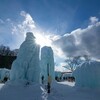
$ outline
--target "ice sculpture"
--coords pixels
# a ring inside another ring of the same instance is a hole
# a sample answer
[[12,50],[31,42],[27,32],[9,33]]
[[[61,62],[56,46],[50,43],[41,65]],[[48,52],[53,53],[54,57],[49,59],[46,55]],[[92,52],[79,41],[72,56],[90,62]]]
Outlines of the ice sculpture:
[[54,62],[53,51],[51,47],[44,46],[41,50],[41,77],[44,77],[44,81],[47,82],[48,74],[51,76],[52,80],[54,80],[54,75],[55,77],[54,70]]
[[13,63],[11,68],[10,79],[10,80],[14,81],[15,80],[25,80],[33,82],[35,82],[39,83],[40,73],[39,58],[39,52],[40,46],[35,43],[35,38],[33,34],[34,33],[29,32],[26,34],[26,38],[25,41],[21,44],[17,58]]

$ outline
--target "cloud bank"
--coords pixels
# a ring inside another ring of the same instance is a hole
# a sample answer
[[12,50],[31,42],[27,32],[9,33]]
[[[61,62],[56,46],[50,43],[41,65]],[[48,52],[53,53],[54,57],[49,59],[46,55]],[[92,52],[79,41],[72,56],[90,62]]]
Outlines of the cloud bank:
[[91,20],[90,24],[91,23],[87,28],[83,29],[80,28],[75,30],[70,33],[68,33],[62,36],[58,39],[56,39],[53,41],[53,45],[57,46],[55,47],[60,47],[62,51],[65,55],[66,57],[70,56],[70,57],[82,55],[89,55],[91,57],[95,58],[100,59],[100,23],[98,18],[94,17],[90,17],[90,22]]

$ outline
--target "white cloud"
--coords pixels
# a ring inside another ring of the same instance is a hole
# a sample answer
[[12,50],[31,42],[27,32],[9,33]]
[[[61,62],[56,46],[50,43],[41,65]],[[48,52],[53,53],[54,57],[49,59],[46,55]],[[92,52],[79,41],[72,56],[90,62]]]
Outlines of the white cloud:
[[10,25],[12,25],[11,32],[13,36],[14,40],[15,38],[14,42],[13,42],[11,47],[14,48],[19,48],[19,47],[24,40],[27,32],[33,32],[35,28],[36,28],[35,23],[33,19],[30,14],[25,12],[26,11],[21,11],[20,14],[20,18],[18,22],[13,22],[10,20],[8,18],[7,20],[10,24],[12,22],[12,24]]
[[14,25],[13,24],[12,33],[15,34],[24,34],[25,37],[26,32],[31,31],[31,32],[34,31],[35,27],[36,29],[35,23],[33,19],[30,14],[26,13],[25,11],[21,11],[20,14],[23,18],[23,20],[18,23]]
[[96,17],[90,17],[90,20],[91,24],[96,24],[94,23],[98,22],[99,19]]
[[6,21],[10,22],[12,20],[9,18],[7,18]]
[[36,26],[35,27],[35,23],[33,19],[30,15],[31,14],[26,13],[25,11],[21,11],[20,15],[24,17],[24,20],[22,24],[24,27],[29,27],[29,29],[33,30]]
[[97,21],[99,20],[94,18],[95,20],[96,23],[88,26],[87,28],[83,29],[79,28],[81,29],[77,29],[73,31],[69,34],[66,34],[58,39],[54,41],[53,42],[53,43],[56,47],[61,48],[62,52],[67,56],[65,57],[72,56],[86,55],[86,54],[92,57],[100,59],[100,44],[99,46],[100,42],[100,22],[96,22]]
[[0,20],[0,23],[3,24],[4,24],[4,22],[1,18]]
[[[0,44],[9,44],[10,43],[11,35],[11,31],[12,25],[11,24],[13,23],[7,23],[6,20],[4,20],[0,19]],[[2,26],[2,24],[3,24],[3,25]]]
[[0,44],[4,44],[5,45],[10,46],[11,49],[19,48],[21,43],[23,42],[26,34],[26,32],[31,31],[33,31],[34,30],[36,26],[35,27],[35,23],[30,14],[26,13],[25,11],[21,11],[18,17],[19,18],[16,18],[17,21],[16,22],[9,18],[8,18],[4,20],[0,19]]

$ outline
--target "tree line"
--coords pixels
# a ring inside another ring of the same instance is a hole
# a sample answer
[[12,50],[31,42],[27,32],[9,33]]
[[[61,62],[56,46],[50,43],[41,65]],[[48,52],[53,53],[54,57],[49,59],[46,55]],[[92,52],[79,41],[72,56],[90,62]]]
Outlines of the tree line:
[[16,59],[18,53],[18,49],[12,50],[11,51],[10,47],[2,45],[0,45],[0,68],[4,68],[11,69],[12,62]]
[[18,50],[18,49],[11,50],[9,46],[0,45],[0,55],[5,56],[17,56]]

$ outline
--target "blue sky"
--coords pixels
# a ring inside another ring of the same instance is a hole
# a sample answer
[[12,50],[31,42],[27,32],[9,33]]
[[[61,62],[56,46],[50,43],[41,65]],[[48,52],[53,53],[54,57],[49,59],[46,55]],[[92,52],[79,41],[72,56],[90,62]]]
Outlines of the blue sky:
[[67,56],[75,56],[82,55],[86,54],[94,58],[99,59],[100,59],[100,45],[99,47],[100,39],[100,20],[99,22],[100,16],[100,1],[98,0],[0,0],[0,44],[9,45],[12,49],[19,48],[20,44],[24,41],[25,37],[25,32],[30,31],[31,31],[37,35],[40,42],[44,40],[44,44],[50,44],[54,50],[56,62],[61,62],[65,60]]
[[20,20],[19,15],[20,11],[25,11],[30,14],[35,21],[40,27],[46,31],[52,31],[56,34],[64,34],[68,32],[70,32],[75,29],[81,27],[86,27],[87,25],[88,20],[90,16],[97,16],[99,19],[100,15],[100,1],[98,0],[0,0],[0,17],[1,19],[5,19],[10,18],[15,21]]

